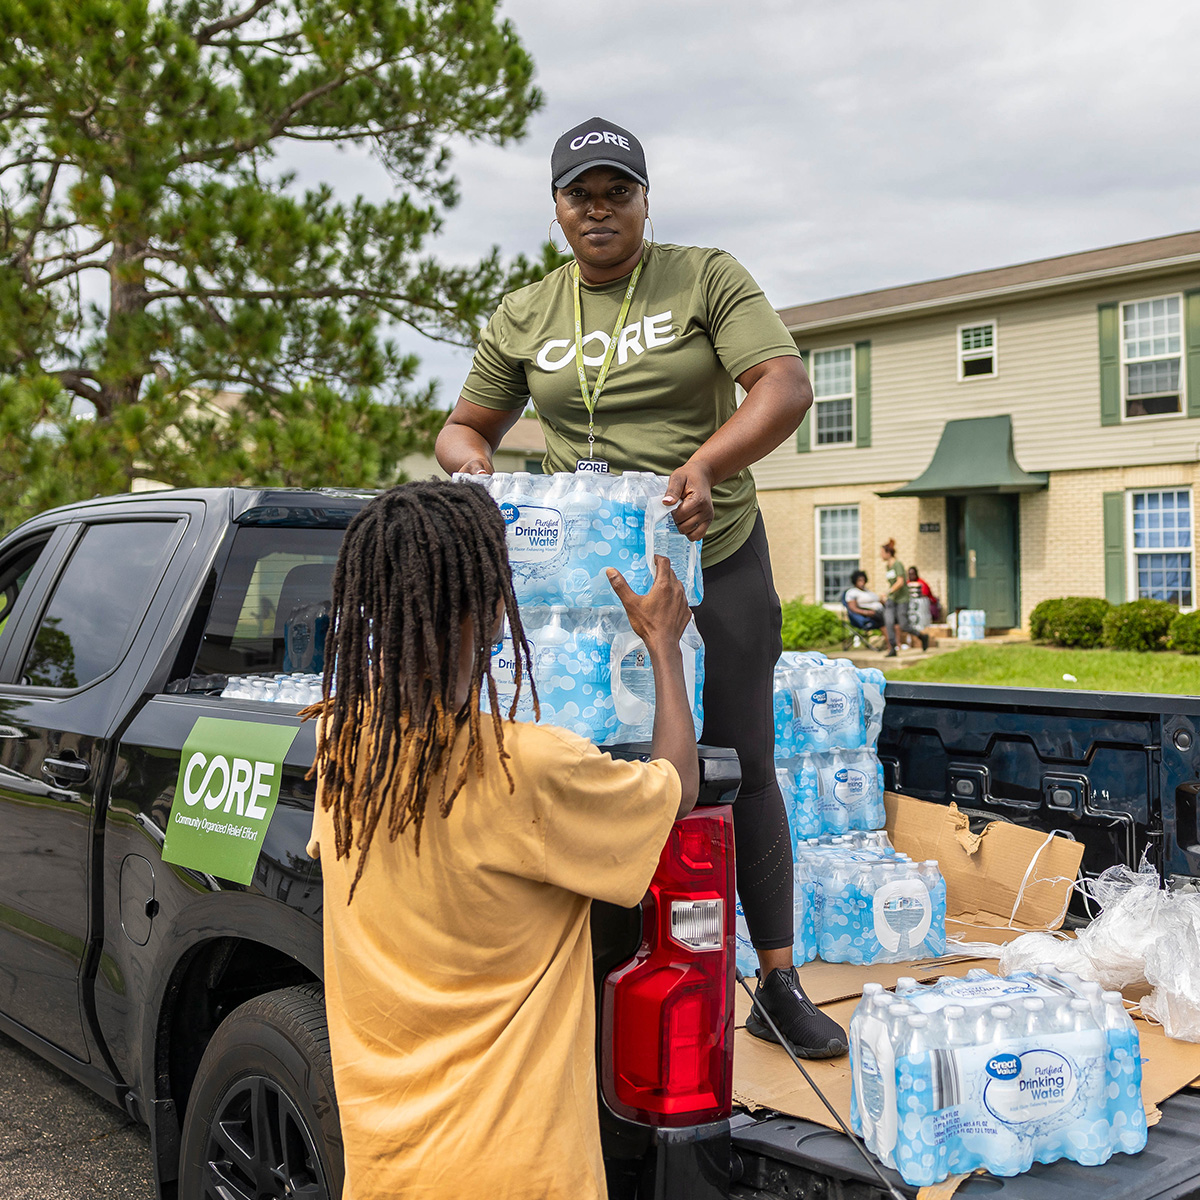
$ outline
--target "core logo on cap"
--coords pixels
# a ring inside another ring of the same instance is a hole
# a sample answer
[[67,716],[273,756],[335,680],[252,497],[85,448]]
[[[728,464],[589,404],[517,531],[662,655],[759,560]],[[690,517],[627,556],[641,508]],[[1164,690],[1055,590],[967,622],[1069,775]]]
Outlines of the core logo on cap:
[[570,143],[570,149],[579,150],[589,145],[608,144],[616,145],[626,150],[631,149],[628,139],[621,135],[607,130],[603,131],[593,131],[575,138]]

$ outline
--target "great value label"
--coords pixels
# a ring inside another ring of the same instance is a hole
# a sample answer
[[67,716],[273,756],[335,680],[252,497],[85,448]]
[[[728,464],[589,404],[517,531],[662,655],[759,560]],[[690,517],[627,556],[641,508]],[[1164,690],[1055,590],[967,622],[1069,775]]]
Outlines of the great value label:
[[242,884],[250,883],[279,792],[284,758],[299,730],[294,727],[203,717],[197,719],[181,753],[180,770],[162,852],[162,860]]
[[538,564],[550,562],[558,556],[564,544],[564,522],[560,510],[536,505],[516,505],[506,502],[501,504],[500,510],[505,520],[508,550],[514,564]]

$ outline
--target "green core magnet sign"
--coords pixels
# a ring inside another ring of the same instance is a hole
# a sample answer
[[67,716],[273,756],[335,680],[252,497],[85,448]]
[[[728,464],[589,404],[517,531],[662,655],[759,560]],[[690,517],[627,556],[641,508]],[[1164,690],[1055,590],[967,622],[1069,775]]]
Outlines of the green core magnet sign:
[[250,884],[265,835],[278,798],[284,759],[298,732],[296,727],[202,717],[197,719],[181,753],[180,768],[162,852],[164,861],[243,884]]

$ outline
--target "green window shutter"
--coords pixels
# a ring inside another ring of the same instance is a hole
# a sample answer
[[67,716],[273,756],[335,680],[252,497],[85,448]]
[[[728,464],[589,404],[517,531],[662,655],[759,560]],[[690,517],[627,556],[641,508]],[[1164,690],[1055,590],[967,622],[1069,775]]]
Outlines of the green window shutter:
[[1184,293],[1184,315],[1186,355],[1185,377],[1186,381],[1187,402],[1186,411],[1188,417],[1200,417],[1200,289]]
[[[796,452],[807,452],[811,450],[812,432],[815,422],[812,406],[808,411],[797,429],[796,438]],[[802,349],[799,353],[806,370],[810,368],[811,354],[810,350]]]
[[855,343],[855,412],[856,446],[862,448],[871,447],[871,344],[868,340]]
[[1103,493],[1104,556],[1105,570],[1105,594],[1108,601],[1114,605],[1126,602],[1125,563],[1125,492],[1118,491]]
[[1101,426],[1108,426],[1121,424],[1121,394],[1118,304],[1111,303],[1098,305],[1099,329],[1100,376]]

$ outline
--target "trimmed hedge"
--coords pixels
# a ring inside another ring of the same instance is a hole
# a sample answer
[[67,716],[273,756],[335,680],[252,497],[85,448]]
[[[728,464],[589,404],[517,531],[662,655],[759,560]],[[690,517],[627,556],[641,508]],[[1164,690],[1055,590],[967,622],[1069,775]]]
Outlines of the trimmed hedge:
[[1030,617],[1031,634],[1034,639],[1065,647],[1094,648],[1102,644],[1103,623],[1111,607],[1107,601],[1096,597],[1076,596],[1044,601],[1035,607]]
[[838,615],[820,605],[807,604],[801,598],[782,604],[782,641],[784,650],[804,650],[839,643],[842,635],[842,622]]
[[1179,613],[1177,607],[1165,601],[1142,598],[1112,608],[1104,619],[1103,640],[1105,645],[1117,649],[1139,651],[1166,650],[1166,640],[1173,621]]
[[1200,610],[1177,614],[1171,622],[1169,633],[1169,643],[1170,647],[1184,654],[1200,654]]
[[1052,629],[1060,614],[1064,601],[1060,599],[1047,599],[1036,605],[1030,614],[1030,632],[1033,639],[1039,641],[1048,641],[1052,639]]

